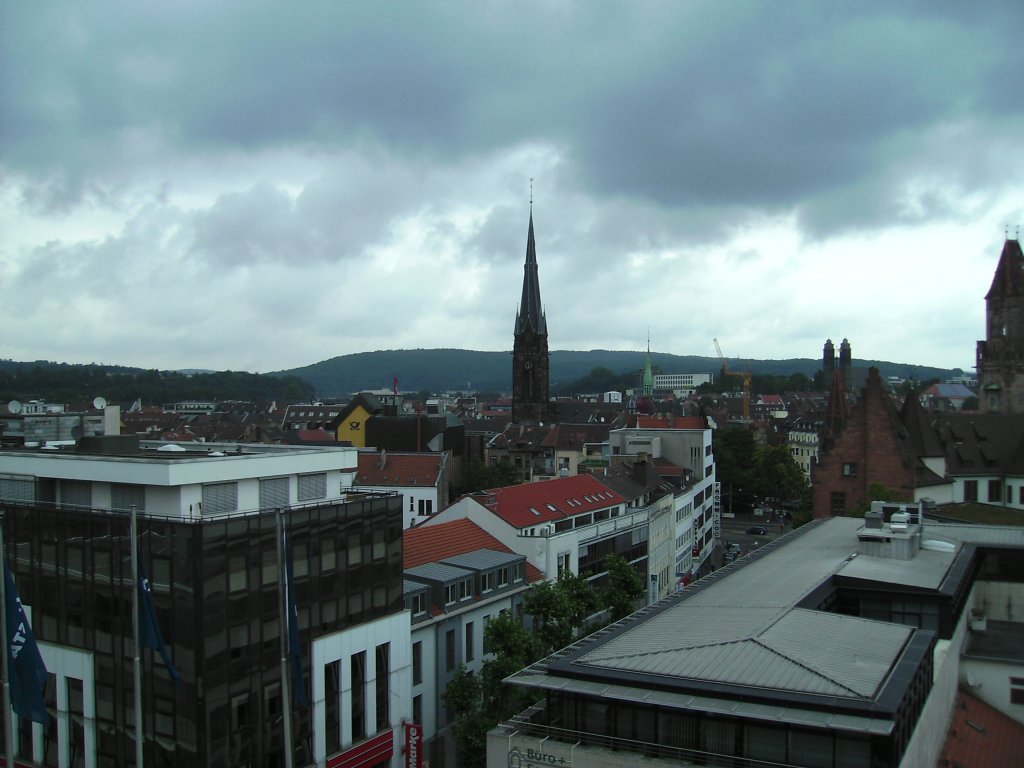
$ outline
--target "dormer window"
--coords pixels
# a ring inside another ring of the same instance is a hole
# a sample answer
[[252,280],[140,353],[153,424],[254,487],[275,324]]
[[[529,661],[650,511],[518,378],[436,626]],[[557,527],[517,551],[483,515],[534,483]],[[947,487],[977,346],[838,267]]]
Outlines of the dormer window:
[[409,607],[413,616],[418,616],[424,614],[426,611],[426,603],[425,596],[422,592],[411,596],[409,600]]
[[446,606],[454,604],[456,602],[458,593],[458,584],[449,584],[445,586],[445,604]]
[[469,599],[473,597],[472,578],[468,578],[460,581],[459,584],[459,597],[460,601]]
[[492,591],[494,587],[494,579],[495,575],[493,571],[482,573],[481,578],[482,592],[485,593]]

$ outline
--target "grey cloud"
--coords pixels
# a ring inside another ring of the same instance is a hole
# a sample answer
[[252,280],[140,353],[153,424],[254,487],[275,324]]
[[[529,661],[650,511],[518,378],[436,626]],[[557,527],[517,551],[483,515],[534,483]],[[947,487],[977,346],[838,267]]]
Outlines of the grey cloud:
[[[530,13],[518,6],[374,8],[315,2],[288,11],[258,3],[248,14],[208,5],[132,9],[120,17],[65,8],[74,21],[56,25],[52,14],[22,10],[11,13],[25,40],[5,32],[6,64],[13,64],[4,86],[21,85],[5,110],[6,162],[47,167],[59,156],[73,193],[77,175],[118,163],[118,143],[123,127],[156,121],[177,153],[220,147],[249,149],[288,144],[340,149],[386,144],[393,156],[451,158],[490,152],[513,143],[536,140],[564,146],[582,186],[595,196],[622,195],[673,209],[740,205],[778,212],[839,190],[855,190],[913,148],[896,139],[971,113],[991,112],[1009,117],[1008,132],[1020,122],[1022,49],[1010,33],[1024,17],[1015,4],[999,4],[971,17],[948,5],[853,6],[820,3],[536,6]],[[850,221],[876,220],[875,198],[841,196]],[[841,209],[821,220],[842,227]]]

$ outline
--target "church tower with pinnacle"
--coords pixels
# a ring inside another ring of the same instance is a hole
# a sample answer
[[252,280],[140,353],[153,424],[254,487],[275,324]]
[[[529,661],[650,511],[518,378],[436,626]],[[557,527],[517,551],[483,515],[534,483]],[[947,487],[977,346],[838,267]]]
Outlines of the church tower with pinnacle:
[[513,357],[512,422],[519,424],[539,424],[548,421],[549,403],[549,355],[546,319],[541,302],[531,201],[531,207],[521,300],[515,323]]
[[986,339],[978,342],[976,355],[980,407],[983,411],[1006,414],[1024,414],[1024,257],[1019,240],[1007,237],[986,300]]

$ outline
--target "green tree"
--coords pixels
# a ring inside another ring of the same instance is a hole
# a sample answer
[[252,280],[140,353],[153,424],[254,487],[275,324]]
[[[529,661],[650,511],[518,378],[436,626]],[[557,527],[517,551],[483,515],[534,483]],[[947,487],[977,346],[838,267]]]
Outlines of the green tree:
[[540,647],[536,640],[511,613],[502,613],[489,622],[484,631],[484,650],[488,656],[483,663],[480,676],[475,675],[463,666],[449,683],[442,697],[454,719],[453,732],[457,747],[459,767],[482,768],[486,763],[486,734],[496,724],[529,707],[534,698],[528,690],[506,684],[504,679],[540,658]]
[[482,686],[480,678],[469,671],[462,665],[443,693],[442,698],[454,721],[452,729],[460,766],[470,766],[474,768],[483,768],[486,764],[486,733],[491,726],[482,704]]
[[555,582],[546,581],[535,585],[524,595],[524,612],[532,616],[534,632],[539,642],[541,654],[546,655],[564,647],[585,632],[587,619],[599,606],[598,597],[588,580],[565,570]]
[[754,490],[761,496],[783,500],[800,499],[807,485],[803,472],[786,445],[760,446],[754,450]]
[[645,586],[642,579],[633,566],[623,557],[614,554],[608,556],[605,560],[607,575],[605,586],[602,592],[602,597],[610,612],[610,620],[614,622],[632,613],[637,607],[637,602],[645,593]]

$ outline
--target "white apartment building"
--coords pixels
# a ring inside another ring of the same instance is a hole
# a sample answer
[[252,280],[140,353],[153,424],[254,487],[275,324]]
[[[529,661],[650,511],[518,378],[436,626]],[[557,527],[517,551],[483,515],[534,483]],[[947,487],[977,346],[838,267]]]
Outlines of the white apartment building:
[[678,397],[686,397],[695,392],[697,388],[703,384],[713,383],[714,378],[711,373],[685,373],[683,374],[656,374],[653,378],[653,393],[658,394],[665,394],[670,392]]
[[679,420],[680,428],[657,427],[627,428],[611,431],[609,441],[613,456],[646,456],[658,465],[660,460],[664,473],[676,467],[680,490],[673,501],[676,520],[675,535],[675,576],[679,582],[688,582],[710,568],[710,557],[719,538],[718,532],[720,507],[712,446],[712,430],[696,426],[692,420]]

